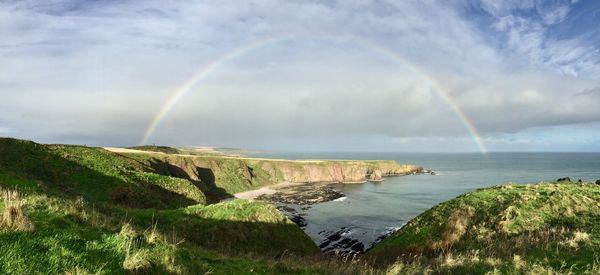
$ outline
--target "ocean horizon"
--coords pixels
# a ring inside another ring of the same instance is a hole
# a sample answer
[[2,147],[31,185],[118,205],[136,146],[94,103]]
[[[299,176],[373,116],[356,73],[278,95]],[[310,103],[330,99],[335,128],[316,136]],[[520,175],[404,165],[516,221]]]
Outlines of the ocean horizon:
[[367,249],[384,236],[402,227],[406,222],[434,206],[462,194],[482,188],[511,183],[532,184],[544,181],[555,181],[559,178],[568,177],[574,182],[580,180],[594,182],[600,179],[600,153],[548,152],[526,153],[522,152],[480,153],[402,153],[360,152],[281,152],[271,153],[250,154],[251,157],[287,159],[303,159],[394,160],[401,164],[414,164],[435,171],[436,175],[411,175],[396,177],[386,177],[382,183],[367,182],[360,184],[337,184],[333,187],[347,198],[304,207],[287,204],[308,223],[304,230],[317,244],[323,244],[322,249],[330,251],[344,251],[344,247],[335,247],[335,243],[326,245],[330,236],[342,234],[346,238],[360,241]]

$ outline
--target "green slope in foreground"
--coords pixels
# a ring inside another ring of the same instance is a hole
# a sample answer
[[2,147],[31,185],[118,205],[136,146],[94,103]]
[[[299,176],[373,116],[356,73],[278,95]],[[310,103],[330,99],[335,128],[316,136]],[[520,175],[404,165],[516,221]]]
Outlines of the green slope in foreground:
[[569,273],[600,274],[600,185],[588,183],[581,184],[569,183],[543,183],[532,185],[520,185],[512,184],[479,190],[465,194],[435,207],[418,216],[400,230],[377,245],[367,253],[366,257],[380,264],[391,265],[390,272],[404,274],[439,273],[519,273],[540,274]]
[[39,273],[98,273],[121,274],[125,272],[138,273],[241,273],[253,271],[264,273],[281,271],[299,273],[324,272],[310,267],[301,266],[286,259],[297,257],[309,262],[319,249],[298,227],[269,204],[237,200],[211,205],[204,205],[204,195],[191,181],[145,172],[152,170],[138,162],[102,149],[79,146],[45,145],[14,139],[0,139],[0,273],[32,274]]

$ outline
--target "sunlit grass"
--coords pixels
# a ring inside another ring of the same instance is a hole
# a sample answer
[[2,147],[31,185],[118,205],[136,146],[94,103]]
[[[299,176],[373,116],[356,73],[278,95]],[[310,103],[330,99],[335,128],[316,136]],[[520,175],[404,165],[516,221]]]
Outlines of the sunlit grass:
[[478,190],[441,204],[414,219],[401,230],[374,247],[366,256],[380,263],[393,263],[392,269],[402,273],[415,269],[421,272],[427,270],[438,272],[526,272],[562,272],[593,273],[599,271],[600,248],[600,185],[589,183],[584,184],[564,183],[542,183],[533,185],[521,185],[513,184]]

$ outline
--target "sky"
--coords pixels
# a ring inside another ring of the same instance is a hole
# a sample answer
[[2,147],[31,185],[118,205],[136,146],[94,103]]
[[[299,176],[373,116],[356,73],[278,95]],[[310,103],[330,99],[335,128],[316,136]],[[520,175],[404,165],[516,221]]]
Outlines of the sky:
[[178,146],[219,146],[281,151],[386,151],[403,152],[600,151],[600,0],[576,0],[382,1],[351,0],[331,1],[226,1],[78,1],[72,0],[0,1],[0,136],[16,137],[44,143],[72,143],[99,146],[130,146],[142,143]]

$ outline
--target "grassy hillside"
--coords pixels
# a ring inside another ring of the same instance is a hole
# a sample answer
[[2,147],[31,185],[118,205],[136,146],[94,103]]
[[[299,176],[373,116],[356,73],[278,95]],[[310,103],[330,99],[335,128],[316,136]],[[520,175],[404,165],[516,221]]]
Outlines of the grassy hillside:
[[370,169],[377,169],[381,175],[413,170],[392,162],[346,162],[316,161],[298,162],[216,157],[185,157],[163,154],[117,154],[98,148],[62,145],[43,145],[21,140],[0,138],[0,273],[31,274],[39,273],[100,274],[140,273],[145,274],[282,274],[331,274],[520,273],[542,274],[555,273],[600,274],[600,184],[544,183],[533,185],[508,185],[478,190],[458,197],[428,210],[357,259],[324,256],[306,234],[272,206],[264,203],[236,200],[206,205],[206,200],[220,190],[226,193],[249,189],[279,181],[304,170],[313,178],[368,173]]
[[401,175],[421,171],[421,167],[410,165],[401,165],[392,160],[376,161],[311,160],[296,161],[231,157],[199,156],[186,156],[150,153],[122,153],[127,157],[138,161],[146,166],[151,167],[155,173],[187,179],[198,185],[207,196],[209,202],[217,201],[231,196],[236,193],[256,189],[262,186],[272,185],[283,181],[308,183],[323,182],[364,182],[372,175],[377,175],[379,180],[382,176]]
[[[28,141],[6,138],[0,138],[0,178],[19,177],[31,179],[36,182],[27,187],[34,190],[47,192],[54,195],[69,196],[82,196],[87,200],[96,203],[116,203],[124,206],[140,208],[171,208],[201,203],[205,203],[206,199],[203,193],[189,181],[150,173],[152,169],[138,162],[114,153],[98,148],[68,145],[42,145]],[[12,181],[9,185],[17,183]]]
[[[273,207],[241,201],[234,201],[208,207],[198,206],[176,210],[165,210],[152,213],[148,210],[138,210],[118,215],[123,209],[99,209],[80,199],[73,200],[33,194],[6,195],[8,191],[4,188],[0,205],[3,215],[0,225],[0,273],[15,273],[20,274],[82,272],[118,274],[125,272],[202,274],[208,272],[220,274],[248,272],[253,269],[268,272],[280,269],[301,272],[306,271],[306,267],[294,268],[294,264],[278,263],[275,257],[288,253],[292,255],[310,255],[318,251],[309,239],[293,224],[280,215]],[[7,218],[6,213],[19,213]]]
[[220,274],[247,273],[253,270],[264,272],[288,271],[301,273],[325,272],[326,266],[314,269],[286,260],[292,257],[301,257],[309,262],[319,249],[297,226],[268,204],[237,200],[206,206],[202,192],[192,181],[151,173],[152,168],[132,159],[97,148],[60,145],[42,145],[27,141],[0,138],[0,248],[0,273],[30,274],[35,273],[99,273],[120,274],[124,272],[159,273],[202,273],[210,272]]
[[158,154],[150,154],[128,153],[124,155],[139,162],[140,163],[151,168],[154,173],[161,175],[167,175],[188,180],[198,186],[207,197],[208,202],[217,202],[223,199],[233,197],[234,193],[255,189],[266,185],[270,185],[280,182],[276,179],[272,179],[263,171],[258,167],[251,166],[241,159],[236,158],[220,157],[184,156]]
[[541,183],[534,185],[508,185],[479,190],[441,204],[429,210],[411,221],[399,231],[384,240],[367,253],[367,257],[380,264],[392,264],[390,272],[402,274],[411,273],[420,274],[425,272],[444,273],[484,273],[488,272],[546,274],[556,272],[598,274],[600,270],[600,185],[593,184],[557,183]]

